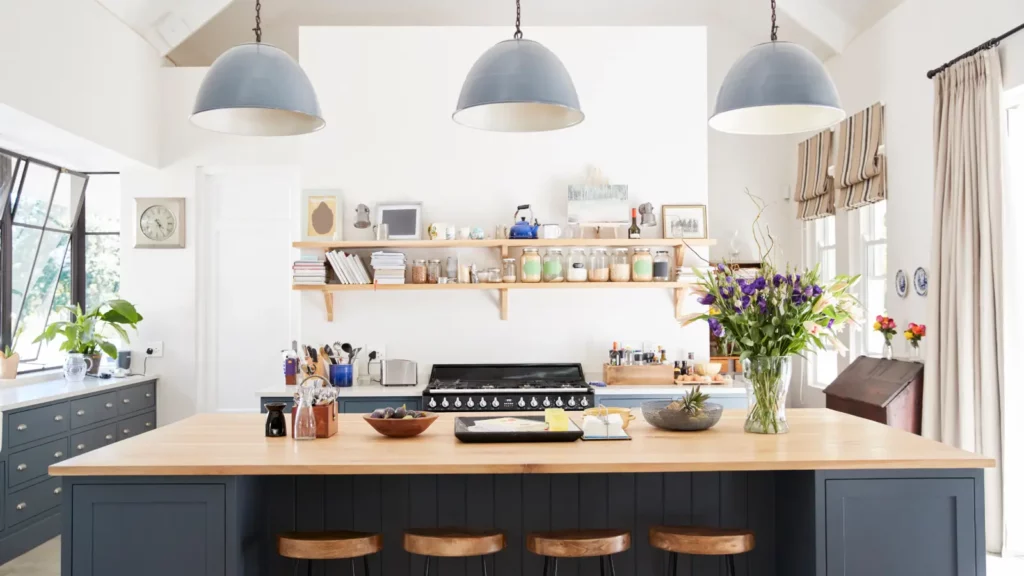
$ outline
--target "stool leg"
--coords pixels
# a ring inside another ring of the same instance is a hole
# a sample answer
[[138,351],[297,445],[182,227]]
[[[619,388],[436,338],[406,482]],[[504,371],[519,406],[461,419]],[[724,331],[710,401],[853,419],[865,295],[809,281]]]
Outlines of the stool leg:
[[599,559],[600,571],[600,576],[606,576],[605,565],[605,556],[602,556],[597,559]]
[[307,560],[307,576],[312,576],[313,572],[313,565],[312,560]]
[[429,576],[430,561],[430,557],[426,555],[425,559],[425,563],[424,576]]
[[487,568],[486,559],[485,555],[480,557],[481,562],[482,576],[487,576]]
[[365,555],[361,558],[363,558],[363,572],[364,576],[370,576],[370,569],[369,565],[368,556]]
[[549,576],[549,572],[550,558],[548,557],[544,557],[543,574],[543,576]]
[[355,558],[351,558],[350,561],[351,568],[351,572],[352,576],[357,576],[356,569],[356,562]]
[[552,563],[553,570],[552,572],[552,576],[557,576],[558,572],[557,573],[558,567],[558,558],[556,557],[557,558],[553,558]]
[[727,558],[727,576],[736,576],[736,571],[734,559],[734,555],[728,555]]
[[677,576],[678,572],[679,554],[670,552],[668,555],[668,560],[670,564],[671,572],[671,576]]
[[615,576],[616,575],[613,558],[610,554],[608,557],[608,561],[610,569],[610,572],[611,576]]

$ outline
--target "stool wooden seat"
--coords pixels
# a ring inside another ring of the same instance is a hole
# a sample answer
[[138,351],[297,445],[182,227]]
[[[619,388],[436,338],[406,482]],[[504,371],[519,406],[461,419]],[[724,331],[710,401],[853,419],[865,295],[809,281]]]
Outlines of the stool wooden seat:
[[734,555],[749,552],[754,549],[755,543],[754,532],[747,530],[689,526],[655,526],[649,529],[649,542],[652,547],[670,552],[670,560],[669,564],[670,574],[675,575],[677,570],[678,554],[727,556],[727,575],[735,576]]
[[570,530],[528,533],[526,540],[526,546],[529,551],[544,557],[544,575],[557,574],[558,559],[600,557],[600,574],[604,576],[606,559],[613,576],[615,572],[612,555],[629,550],[631,543],[631,536],[629,530]]
[[383,547],[383,538],[381,534],[349,531],[320,531],[316,532],[291,532],[278,534],[278,553],[282,556],[299,560],[307,560],[307,573],[312,574],[312,560],[352,559],[352,573],[355,574],[355,559],[362,557],[364,576],[370,576],[368,555],[381,551]]
[[435,557],[465,557],[480,556],[482,575],[487,576],[486,556],[494,554],[504,549],[506,545],[505,533],[494,530],[477,530],[465,528],[428,528],[408,530],[404,533],[403,542],[404,549],[409,553],[426,556],[424,574],[429,576],[430,568],[430,558]]

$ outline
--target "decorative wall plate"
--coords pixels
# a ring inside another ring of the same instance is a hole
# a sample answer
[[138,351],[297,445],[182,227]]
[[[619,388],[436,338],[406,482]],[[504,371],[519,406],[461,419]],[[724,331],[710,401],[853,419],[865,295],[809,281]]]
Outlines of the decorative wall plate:
[[896,293],[901,298],[906,298],[908,291],[908,281],[905,271],[901,269],[896,272],[895,281]]
[[915,290],[919,296],[926,296],[928,292],[928,275],[923,267],[919,267],[915,270],[913,279]]

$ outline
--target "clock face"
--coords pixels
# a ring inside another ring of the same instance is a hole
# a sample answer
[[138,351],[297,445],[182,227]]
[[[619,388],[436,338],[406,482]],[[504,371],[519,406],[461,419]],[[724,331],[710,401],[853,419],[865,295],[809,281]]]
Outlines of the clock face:
[[149,239],[155,241],[164,241],[171,237],[175,230],[176,226],[176,221],[174,215],[166,206],[160,205],[155,205],[146,209],[140,217],[140,228],[143,234]]

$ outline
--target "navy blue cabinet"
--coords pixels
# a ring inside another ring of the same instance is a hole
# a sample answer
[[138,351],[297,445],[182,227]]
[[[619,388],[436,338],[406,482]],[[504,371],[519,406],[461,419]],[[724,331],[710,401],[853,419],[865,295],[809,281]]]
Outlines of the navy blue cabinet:
[[[398,397],[387,396],[385,397],[360,397],[356,399],[346,399],[342,398],[338,401],[340,413],[369,413],[376,409],[390,406],[395,408],[404,404],[408,409],[421,410],[421,396]],[[260,402],[261,413],[266,413],[265,403],[281,402],[286,404],[285,413],[289,415],[294,403],[292,397],[261,397]]]

